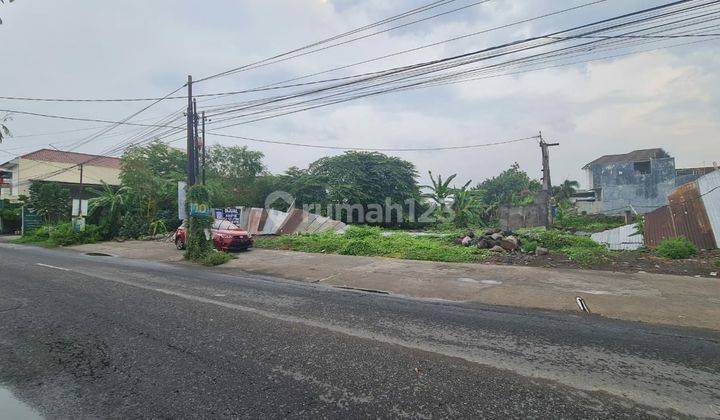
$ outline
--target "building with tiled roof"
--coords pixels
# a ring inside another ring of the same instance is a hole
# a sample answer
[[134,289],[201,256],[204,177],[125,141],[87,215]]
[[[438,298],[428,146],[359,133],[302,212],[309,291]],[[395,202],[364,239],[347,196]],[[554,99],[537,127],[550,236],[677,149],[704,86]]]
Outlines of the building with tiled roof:
[[5,199],[15,200],[21,195],[27,195],[30,185],[34,182],[58,182],[73,190],[79,190],[82,175],[82,185],[100,185],[104,182],[110,185],[120,185],[120,158],[48,149],[41,149],[17,157],[0,165],[0,198]]

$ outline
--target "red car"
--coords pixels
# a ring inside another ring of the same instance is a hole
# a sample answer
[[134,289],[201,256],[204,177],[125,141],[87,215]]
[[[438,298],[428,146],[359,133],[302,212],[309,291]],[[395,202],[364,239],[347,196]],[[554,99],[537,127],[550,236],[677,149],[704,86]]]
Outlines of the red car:
[[[216,249],[220,251],[245,251],[253,245],[253,240],[251,235],[246,231],[226,220],[215,220],[212,225],[211,232],[213,242]],[[177,249],[181,250],[185,249],[186,243],[186,238],[185,221],[175,232],[174,239]]]

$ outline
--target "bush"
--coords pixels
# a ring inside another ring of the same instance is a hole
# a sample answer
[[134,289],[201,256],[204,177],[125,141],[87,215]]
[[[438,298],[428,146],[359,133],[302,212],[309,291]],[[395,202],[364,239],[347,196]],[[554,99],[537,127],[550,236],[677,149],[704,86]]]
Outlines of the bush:
[[199,261],[202,264],[206,266],[215,266],[223,264],[233,259],[233,256],[225,252],[219,251],[212,251],[204,254]]
[[62,223],[57,225],[45,226],[38,228],[19,239],[14,241],[16,243],[33,243],[48,246],[67,246],[79,244],[94,243],[98,241],[100,237],[100,228],[96,225],[86,224],[84,231],[76,232],[71,223]]
[[697,250],[693,244],[683,237],[675,237],[660,241],[655,252],[659,257],[671,259],[684,259],[697,254]]
[[715,266],[716,267],[720,268],[720,258],[719,258],[717,259],[716,259],[714,264]]
[[523,252],[530,253],[534,253],[539,245],[537,241],[529,239],[530,240],[523,240],[521,243],[521,249]]

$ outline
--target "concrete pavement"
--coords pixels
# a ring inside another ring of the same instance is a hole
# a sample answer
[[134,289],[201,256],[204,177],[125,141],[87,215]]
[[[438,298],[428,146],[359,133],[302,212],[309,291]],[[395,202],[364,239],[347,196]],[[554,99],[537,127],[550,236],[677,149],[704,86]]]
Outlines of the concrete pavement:
[[[362,257],[254,249],[248,252],[236,254],[237,259],[212,269],[228,273],[244,273],[273,276],[305,282],[385,291],[406,296],[567,311],[578,311],[575,301],[576,296],[584,297],[592,313],[612,318],[720,330],[720,279],[639,273],[607,272],[592,270],[554,269],[502,265],[443,263],[370,257]],[[103,252],[124,257],[169,262],[182,262],[182,255],[169,242],[127,241],[120,243],[111,242],[71,247],[76,252]]]
[[359,292],[279,279],[136,259],[90,256],[64,250],[0,244],[0,382],[47,417],[57,418],[218,417],[271,418],[448,417],[459,418],[660,418],[693,416],[720,417],[720,334],[703,330],[660,326],[566,313],[420,299]]

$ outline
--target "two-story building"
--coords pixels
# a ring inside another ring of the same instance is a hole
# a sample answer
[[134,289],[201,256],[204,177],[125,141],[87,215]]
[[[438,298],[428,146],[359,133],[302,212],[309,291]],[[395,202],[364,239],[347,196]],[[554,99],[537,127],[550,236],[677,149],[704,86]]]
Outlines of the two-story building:
[[668,195],[678,186],[694,180],[715,168],[698,168],[676,169],[675,159],[661,148],[634,150],[625,154],[605,155],[585,165],[582,169],[586,172],[589,189],[575,193],[572,199],[579,211],[590,213],[620,214],[628,210],[640,213],[646,213],[666,204]]
[[110,185],[120,185],[120,158],[48,149],[41,149],[15,158],[0,165],[0,199],[16,200],[22,195],[28,195],[30,185],[34,182],[57,182],[71,190],[71,196],[77,197],[80,192],[81,175],[83,186],[99,186],[104,182]]

